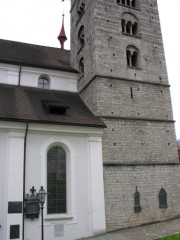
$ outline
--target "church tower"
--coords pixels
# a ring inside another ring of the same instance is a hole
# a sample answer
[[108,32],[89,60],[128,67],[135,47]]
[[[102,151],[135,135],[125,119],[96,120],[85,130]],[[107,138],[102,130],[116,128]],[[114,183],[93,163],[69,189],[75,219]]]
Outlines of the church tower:
[[180,214],[180,194],[178,182],[180,182],[180,171],[176,147],[174,123],[171,102],[163,45],[157,4],[157,0],[71,0],[71,65],[79,71],[78,89],[81,96],[93,113],[104,121],[107,127],[104,132],[103,139],[104,185],[105,191],[106,223],[108,231],[172,218]]

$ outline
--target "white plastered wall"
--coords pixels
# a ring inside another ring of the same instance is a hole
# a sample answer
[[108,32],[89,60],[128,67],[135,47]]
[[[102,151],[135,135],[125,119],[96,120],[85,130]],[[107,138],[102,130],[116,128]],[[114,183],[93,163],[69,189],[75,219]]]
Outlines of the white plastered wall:
[[[46,214],[46,205],[45,208],[44,232],[47,239],[55,240],[72,240],[104,232],[105,228],[104,194],[103,177],[102,152],[101,135],[102,137],[102,129],[94,128],[66,126],[62,126],[35,124],[29,124],[27,139],[26,183],[26,193],[29,193],[30,188],[34,186],[38,192],[41,185],[46,189],[46,154],[49,147],[54,144],[59,144],[64,148],[67,154],[67,200],[68,212],[64,215],[50,216]],[[9,201],[22,201],[22,188],[23,184],[22,180],[23,168],[23,148],[25,128],[25,124],[19,124],[16,130],[16,123],[8,124],[0,124],[4,131],[10,132],[9,145],[8,149],[9,155],[9,163],[7,167],[7,183],[4,187],[9,187],[5,198],[4,196],[4,206]],[[25,240],[39,240],[41,232],[40,218],[32,220],[25,219]],[[6,235],[5,240],[9,240],[9,226],[12,224],[20,224],[22,229],[22,214],[8,214],[6,221],[1,224],[6,225]],[[2,141],[6,139],[2,135]],[[22,233],[19,239],[22,239]],[[15,170],[15,175],[13,176]],[[6,189],[1,190],[6,191]]]
[[12,65],[0,63],[0,83],[15,85],[18,85],[30,87],[38,87],[38,80],[41,75],[47,75],[49,80],[51,90],[57,90],[73,92],[77,92],[77,75],[76,73],[64,72],[62,71],[37,68],[29,67],[23,67],[16,65]]

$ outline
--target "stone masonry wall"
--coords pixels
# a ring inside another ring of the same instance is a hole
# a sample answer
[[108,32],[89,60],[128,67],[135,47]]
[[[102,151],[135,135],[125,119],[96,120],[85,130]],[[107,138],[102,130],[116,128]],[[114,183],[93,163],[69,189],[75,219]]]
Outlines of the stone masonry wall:
[[102,78],[96,78],[97,106],[97,115],[102,117],[104,116],[117,117],[121,117],[135,118],[154,119],[173,120],[173,117],[171,105],[171,101],[169,87],[160,85],[142,83],[140,82],[119,80],[118,79]]
[[[180,215],[180,170],[180,166],[174,165],[176,166],[170,165],[169,166],[164,165],[154,166],[104,166],[104,174],[105,192],[106,198],[105,202],[106,210],[106,218],[107,230],[110,231],[117,229],[140,225],[147,223],[160,221],[178,216]],[[168,208],[159,208],[158,194],[161,188],[164,188],[167,194],[167,200]],[[140,194],[141,213],[134,213],[134,194],[136,189],[136,185]]]
[[104,131],[103,138],[103,157],[104,163],[134,164],[146,164],[169,163],[179,163],[178,159],[177,148],[175,140],[174,123],[160,122],[152,121],[152,122],[136,120],[121,119],[115,118],[102,118],[107,127]]

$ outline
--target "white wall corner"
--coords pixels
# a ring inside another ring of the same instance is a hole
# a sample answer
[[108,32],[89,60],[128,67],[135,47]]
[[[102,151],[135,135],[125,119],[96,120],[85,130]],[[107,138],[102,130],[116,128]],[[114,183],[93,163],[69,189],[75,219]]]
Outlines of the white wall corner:
[[103,169],[102,148],[102,141],[101,137],[97,136],[98,137],[93,136],[95,137],[89,137],[89,159],[90,175],[91,199],[91,203],[92,223],[92,227],[93,235],[97,235],[106,231],[105,215],[104,188],[103,173]]

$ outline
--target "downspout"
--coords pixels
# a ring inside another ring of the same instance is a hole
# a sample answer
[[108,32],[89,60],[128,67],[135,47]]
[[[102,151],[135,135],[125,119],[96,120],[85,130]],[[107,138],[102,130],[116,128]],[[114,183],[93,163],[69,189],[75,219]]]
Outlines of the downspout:
[[22,67],[21,65],[19,69],[18,82],[18,86],[20,86],[21,78],[21,73]]
[[29,126],[27,122],[26,123],[26,128],[24,140],[24,153],[23,168],[23,206],[22,211],[23,215],[22,228],[22,240],[24,240],[24,233],[25,223],[24,208],[25,191],[25,187],[26,173],[26,157],[27,153],[26,155],[27,149],[27,140],[28,128]]

